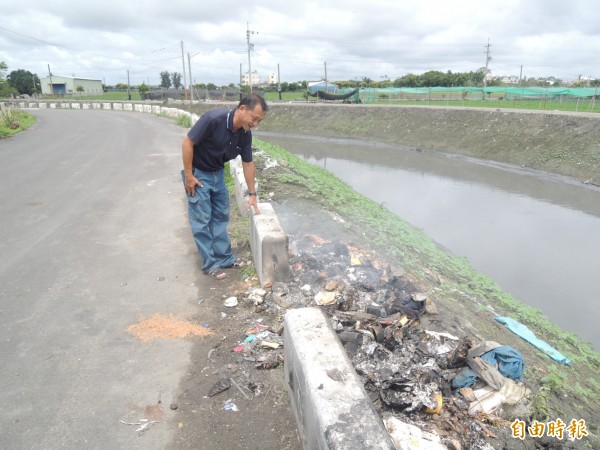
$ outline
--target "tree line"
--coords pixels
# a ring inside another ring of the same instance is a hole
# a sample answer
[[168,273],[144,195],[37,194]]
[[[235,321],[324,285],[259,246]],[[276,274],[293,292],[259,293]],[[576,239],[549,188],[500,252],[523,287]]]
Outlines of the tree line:
[[[395,87],[399,88],[408,87],[414,88],[423,87],[478,87],[483,85],[485,69],[482,68],[476,71],[464,72],[454,72],[429,71],[419,75],[409,73],[393,80],[384,75],[381,80],[373,80],[367,77],[350,80],[333,81],[339,88],[386,88]],[[22,69],[12,71],[7,75],[8,67],[5,62],[0,61],[0,98],[6,98],[25,94],[32,95],[41,93],[41,86],[39,77],[29,71]],[[164,71],[160,75],[160,87],[166,89],[172,87],[176,89],[184,88],[181,73]],[[281,82],[279,86],[275,83],[264,88],[269,91],[296,92],[307,89],[308,82],[304,80],[295,82]],[[561,80],[553,77],[541,78],[525,78],[520,81],[520,86],[559,86],[563,84]],[[600,87],[600,79],[586,80],[580,77],[574,82],[570,84],[575,87]],[[215,83],[195,83],[194,88],[213,90],[220,89]],[[505,86],[499,78],[491,78],[486,81],[487,86]],[[151,90],[149,86],[144,82],[136,87],[142,95]],[[128,84],[119,83],[114,86],[118,89],[128,89]],[[231,83],[220,88],[239,88],[241,86]],[[245,92],[249,90],[248,86],[242,86],[241,90]]]

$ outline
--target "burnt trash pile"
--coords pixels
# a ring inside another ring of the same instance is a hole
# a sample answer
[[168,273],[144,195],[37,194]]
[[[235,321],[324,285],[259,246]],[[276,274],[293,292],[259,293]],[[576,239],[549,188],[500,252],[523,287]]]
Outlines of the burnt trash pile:
[[504,431],[513,417],[526,417],[530,393],[522,383],[524,362],[516,350],[493,342],[482,342],[471,336],[454,336],[443,329],[444,320],[430,295],[421,292],[401,270],[365,251],[339,242],[327,241],[316,235],[306,234],[292,240],[290,259],[293,279],[288,283],[275,283],[257,308],[282,316],[286,309],[319,305],[329,316],[333,327],[360,377],[369,396],[391,435],[399,432],[398,442],[408,442],[415,439],[427,448],[474,449],[492,449],[487,439],[496,437],[499,424]]

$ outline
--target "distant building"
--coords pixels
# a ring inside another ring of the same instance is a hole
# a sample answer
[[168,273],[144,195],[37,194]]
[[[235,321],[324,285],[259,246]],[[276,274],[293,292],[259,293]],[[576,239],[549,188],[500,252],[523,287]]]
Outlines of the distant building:
[[[259,76],[257,71],[253,71],[251,75],[251,84],[254,85],[258,85],[260,82]],[[243,74],[242,79],[242,85],[246,86],[250,85],[250,77],[248,73],[249,72],[247,72]]]
[[277,84],[277,76],[273,73],[272,73],[268,75],[265,81],[266,84],[269,85]]
[[500,82],[504,84],[508,84],[517,85],[519,82],[519,76],[513,75],[504,75],[499,77]]
[[[41,78],[41,89],[43,95],[74,95],[78,94],[91,95],[102,95],[104,92],[101,80],[90,79],[86,78],[68,77],[52,75],[47,77]],[[79,86],[84,89],[80,92],[78,90]]]

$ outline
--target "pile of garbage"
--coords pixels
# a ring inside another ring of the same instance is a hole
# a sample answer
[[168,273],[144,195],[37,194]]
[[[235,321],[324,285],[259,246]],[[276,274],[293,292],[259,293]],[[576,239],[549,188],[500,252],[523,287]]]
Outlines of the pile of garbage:
[[[292,280],[288,283],[274,283],[263,297],[249,291],[243,300],[264,312],[282,316],[286,309],[318,305],[328,313],[333,327],[364,384],[366,390],[392,437],[401,430],[400,442],[407,439],[406,433],[419,434],[421,440],[427,435],[428,448],[492,449],[485,439],[496,437],[491,428],[517,416],[525,417],[530,393],[523,383],[524,360],[517,350],[491,341],[481,341],[469,336],[457,337],[441,329],[444,320],[427,321],[429,325],[436,325],[437,330],[423,328],[423,316],[439,314],[431,296],[421,292],[398,270],[373,255],[342,243],[326,241],[318,236],[306,234],[291,242]],[[258,368],[281,362],[281,353],[269,356],[268,352],[277,351],[277,347],[265,348],[264,341],[280,343],[272,329],[269,336],[255,335],[253,359]]]

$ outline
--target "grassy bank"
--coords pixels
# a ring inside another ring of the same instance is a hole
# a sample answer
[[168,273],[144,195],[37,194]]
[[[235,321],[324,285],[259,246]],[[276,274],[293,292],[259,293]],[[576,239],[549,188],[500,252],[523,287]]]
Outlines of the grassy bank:
[[4,107],[0,111],[0,139],[12,136],[26,129],[35,123],[35,117],[23,111]]

